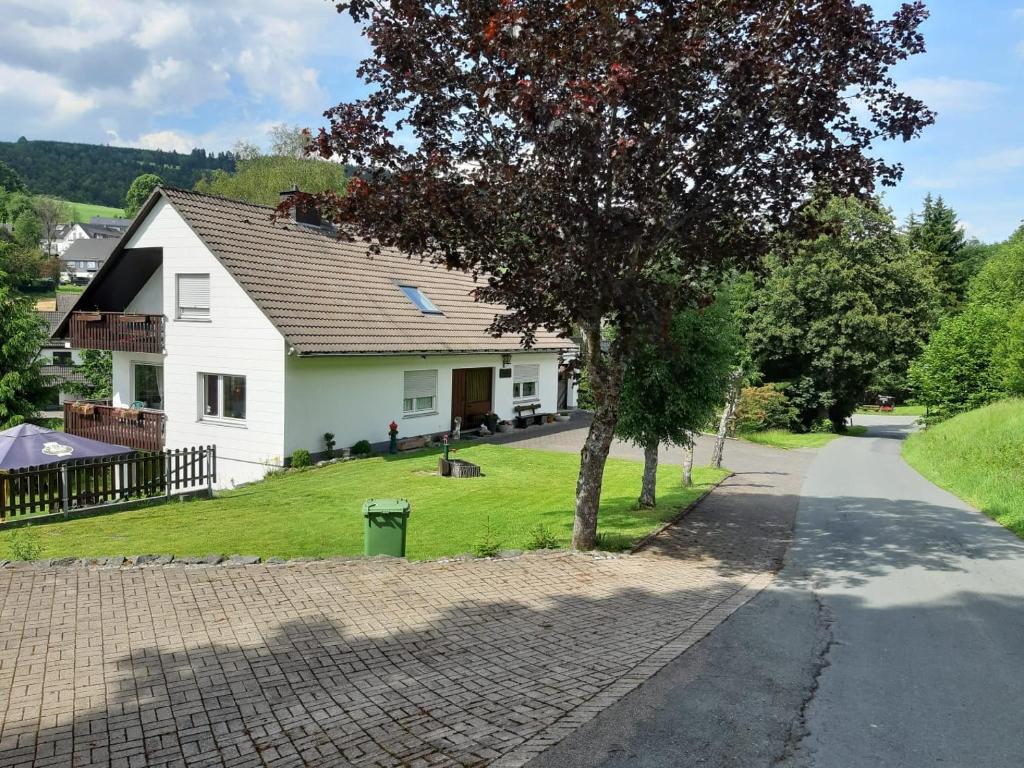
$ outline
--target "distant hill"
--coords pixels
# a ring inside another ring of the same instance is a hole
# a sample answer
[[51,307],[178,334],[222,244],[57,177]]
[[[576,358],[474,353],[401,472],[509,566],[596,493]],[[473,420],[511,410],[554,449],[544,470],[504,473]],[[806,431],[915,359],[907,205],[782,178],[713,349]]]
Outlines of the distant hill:
[[113,146],[47,141],[31,141],[21,138],[15,142],[0,142],[0,160],[6,163],[22,177],[32,193],[49,195],[67,200],[82,201],[119,208],[123,205],[125,194],[133,180],[142,173],[156,173],[168,184],[190,189],[206,173],[218,170],[234,171],[235,159],[231,153],[208,154],[204,149],[195,149],[189,154]]

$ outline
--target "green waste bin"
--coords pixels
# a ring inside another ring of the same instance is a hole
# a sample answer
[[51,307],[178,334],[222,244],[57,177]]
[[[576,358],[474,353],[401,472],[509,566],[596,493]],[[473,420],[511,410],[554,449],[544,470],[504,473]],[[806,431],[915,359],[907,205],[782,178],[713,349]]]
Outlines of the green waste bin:
[[364,554],[368,556],[383,555],[398,557],[405,557],[407,521],[410,511],[410,503],[404,499],[370,499],[363,504],[363,512],[365,523]]

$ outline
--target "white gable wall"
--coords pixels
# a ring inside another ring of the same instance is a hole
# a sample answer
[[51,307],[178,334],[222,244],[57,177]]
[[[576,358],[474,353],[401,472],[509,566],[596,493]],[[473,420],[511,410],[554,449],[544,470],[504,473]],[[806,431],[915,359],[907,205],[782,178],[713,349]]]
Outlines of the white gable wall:
[[[131,311],[151,312],[158,297],[166,319],[166,354],[163,361],[167,423],[166,444],[168,448],[216,444],[218,455],[218,486],[228,486],[261,478],[269,466],[280,465],[284,451],[284,373],[285,347],[283,337],[167,201],[160,200],[126,246],[130,248],[159,247],[163,252],[162,268],[132,302]],[[201,420],[199,373],[246,376],[246,420],[236,425]],[[210,274],[210,317],[208,321],[176,320],[176,275],[180,273]],[[115,353],[115,383],[123,400],[130,395],[130,361],[145,361],[149,356],[130,353]]]
[[[313,453],[324,451],[323,433],[335,433],[337,448],[349,447],[360,440],[380,443],[388,441],[388,425],[393,420],[399,424],[399,438],[446,432],[451,428],[452,369],[492,367],[492,407],[501,419],[511,420],[514,416],[512,392],[513,378],[499,378],[502,354],[480,355],[327,357],[302,358],[289,355],[286,366],[286,386],[285,455],[289,457],[294,450],[304,448]],[[437,410],[429,415],[403,416],[404,372],[408,370],[437,370]],[[512,353],[512,365],[531,364],[539,366],[538,413],[553,413],[557,406],[558,353]]]

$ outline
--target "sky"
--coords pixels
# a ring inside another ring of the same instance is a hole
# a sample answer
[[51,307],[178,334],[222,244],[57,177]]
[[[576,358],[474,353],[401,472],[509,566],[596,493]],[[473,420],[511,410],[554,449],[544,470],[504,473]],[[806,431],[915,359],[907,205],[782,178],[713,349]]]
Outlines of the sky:
[[[45,139],[190,151],[194,146],[216,151],[230,149],[239,139],[265,146],[269,127],[281,122],[315,129],[324,123],[323,110],[364,93],[355,70],[369,49],[358,29],[326,0],[174,0],[0,0],[0,140]],[[922,99],[938,113],[937,123],[912,144],[885,144],[878,149],[885,158],[902,163],[907,171],[899,187],[885,191],[885,200],[901,221],[930,193],[943,196],[956,210],[967,233],[984,241],[1004,240],[1024,219],[1024,0],[926,0],[932,16],[924,26],[928,52],[898,66],[895,76],[906,91]],[[889,14],[899,5],[898,0],[870,0],[878,12]]]

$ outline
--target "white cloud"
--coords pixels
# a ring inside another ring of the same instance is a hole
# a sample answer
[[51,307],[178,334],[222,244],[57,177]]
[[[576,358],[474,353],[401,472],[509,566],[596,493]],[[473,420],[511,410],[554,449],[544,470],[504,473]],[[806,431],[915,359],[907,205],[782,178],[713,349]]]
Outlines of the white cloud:
[[103,142],[111,131],[119,137],[155,136],[176,146],[185,138],[218,137],[223,143],[215,149],[229,148],[235,139],[224,136],[229,127],[250,134],[254,125],[282,122],[316,125],[323,110],[333,103],[324,86],[323,62],[352,66],[367,48],[351,21],[324,0],[248,0],[242,4],[221,0],[103,0],[0,0],[0,112],[0,140],[19,136]]
[[944,77],[918,78],[905,81],[901,85],[907,93],[922,100],[930,108],[942,113],[956,113],[981,111],[989,107],[1005,89],[1000,85],[987,81],[960,79]]
[[193,30],[189,10],[185,7],[172,7],[152,5],[142,19],[137,31],[131,36],[131,40],[143,49],[160,49],[187,35],[193,34]]
[[22,110],[45,110],[54,122],[63,123],[78,118],[92,110],[97,104],[96,98],[88,94],[78,93],[64,87],[60,80],[45,73],[11,67],[0,61],[0,101],[4,106],[5,111],[10,110],[11,116]]
[[960,219],[958,224],[968,238],[975,238],[979,240],[984,241],[988,239],[989,231],[988,227],[977,226],[969,221]]
[[967,160],[963,164],[966,169],[991,173],[1006,172],[1024,168],[1024,147],[1010,147]]
[[228,74],[215,63],[187,61],[171,56],[153,63],[132,82],[131,91],[136,106],[143,106],[153,109],[159,114],[169,114],[185,112],[200,104],[227,95]]

